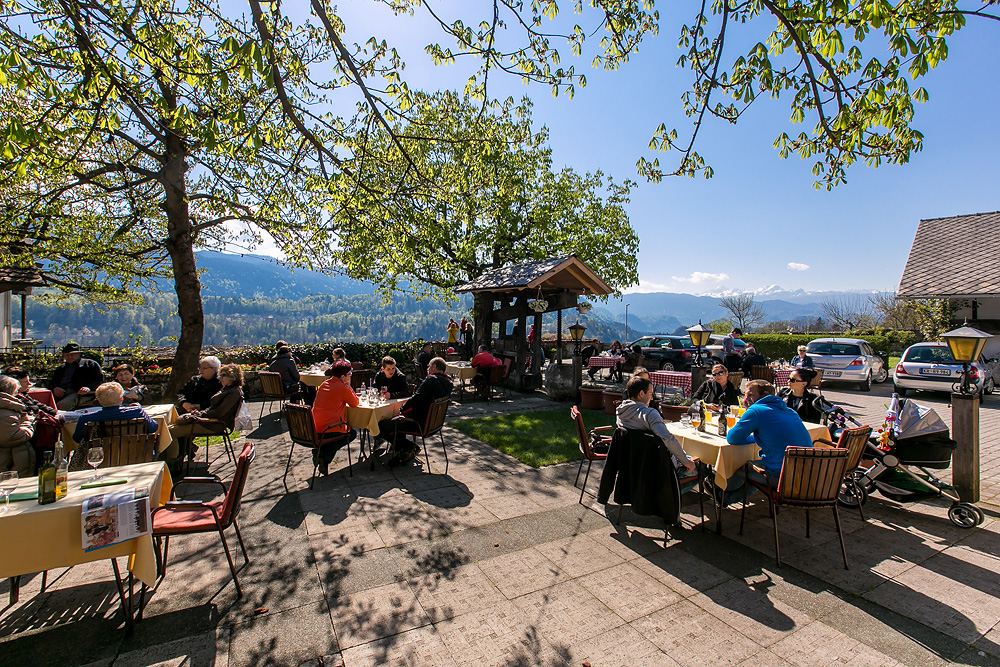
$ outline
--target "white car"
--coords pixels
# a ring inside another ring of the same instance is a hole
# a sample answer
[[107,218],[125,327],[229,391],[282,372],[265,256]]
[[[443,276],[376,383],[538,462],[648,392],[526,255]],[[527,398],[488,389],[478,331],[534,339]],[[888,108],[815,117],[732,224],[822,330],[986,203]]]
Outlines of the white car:
[[[962,381],[962,365],[954,360],[947,344],[938,342],[925,342],[912,345],[904,352],[894,371],[893,380],[895,390],[900,396],[904,396],[908,390],[951,391],[954,385]],[[981,357],[970,365],[970,379],[982,394],[992,394],[996,386],[997,360]]]
[[884,354],[875,352],[867,341],[862,339],[844,338],[820,338],[807,343],[807,355],[812,358],[815,368],[823,370],[823,381],[840,381],[857,383],[860,391],[869,391],[873,382],[877,383],[884,382],[888,376]]

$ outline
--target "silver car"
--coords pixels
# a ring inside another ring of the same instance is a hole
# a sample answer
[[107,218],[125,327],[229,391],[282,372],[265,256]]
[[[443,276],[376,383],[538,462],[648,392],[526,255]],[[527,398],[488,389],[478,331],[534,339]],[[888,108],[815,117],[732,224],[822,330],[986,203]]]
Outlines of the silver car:
[[871,384],[883,382],[889,377],[883,354],[876,354],[868,342],[862,339],[844,338],[820,338],[809,342],[807,346],[807,355],[812,358],[815,368],[823,370],[823,382],[832,381],[855,382],[861,391],[870,391]]
[[[904,353],[895,368],[893,378],[895,390],[900,396],[904,396],[907,390],[952,391],[953,385],[961,382],[962,365],[954,360],[947,344],[938,342],[924,342],[910,346]],[[970,378],[982,394],[992,394],[996,386],[997,360],[981,357],[970,365]]]

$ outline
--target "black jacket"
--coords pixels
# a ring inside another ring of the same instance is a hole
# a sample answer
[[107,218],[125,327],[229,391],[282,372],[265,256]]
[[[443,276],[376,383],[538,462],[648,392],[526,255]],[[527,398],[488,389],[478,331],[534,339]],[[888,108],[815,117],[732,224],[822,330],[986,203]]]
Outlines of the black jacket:
[[816,405],[817,400],[821,397],[806,391],[801,398],[795,397],[790,388],[785,387],[778,392],[778,396],[783,399],[786,405],[797,413],[804,422],[820,423],[824,414]]
[[422,373],[426,375],[428,367],[429,362],[433,359],[433,354],[422,351],[417,355],[415,360],[416,364],[422,371]]
[[276,372],[280,374],[282,382],[287,386],[299,382],[300,376],[295,359],[290,353],[277,355],[268,367],[268,372]]
[[[99,364],[91,359],[81,358],[72,376],[70,387],[71,392],[76,393],[81,388],[86,387],[93,391],[104,382],[104,374]],[[68,364],[63,364],[54,371],[48,384],[48,388],[52,389],[60,387],[64,376],[68,368]]]
[[630,504],[635,513],[641,515],[656,515],[662,517],[669,526],[679,523],[680,507],[680,489],[677,475],[672,462],[670,453],[660,438],[650,432],[633,429],[618,428],[613,435],[598,492],[598,502],[606,505],[614,489],[614,503],[621,505]]
[[212,397],[217,393],[222,390],[222,385],[217,376],[209,380],[205,380],[200,374],[192,377],[184,386],[178,394],[178,407],[181,403],[188,402],[194,404],[203,410],[208,408]]
[[451,379],[443,373],[436,373],[427,376],[421,383],[412,397],[404,403],[400,411],[400,415],[417,422],[419,424],[423,424],[431,405],[433,401],[451,394],[453,387]]
[[395,372],[391,378],[387,377],[384,372],[380,370],[376,375],[374,381],[375,388],[381,393],[384,387],[387,389],[391,398],[401,398],[409,395],[409,385],[404,374],[397,368]]
[[701,400],[706,403],[732,405],[738,405],[739,401],[739,395],[731,382],[727,382],[724,388],[719,385],[714,379],[709,378],[700,386],[692,396],[692,403],[696,400]]
[[747,379],[751,379],[751,366],[767,366],[767,359],[762,355],[758,353],[754,354],[745,356],[741,364],[740,370],[742,371]]

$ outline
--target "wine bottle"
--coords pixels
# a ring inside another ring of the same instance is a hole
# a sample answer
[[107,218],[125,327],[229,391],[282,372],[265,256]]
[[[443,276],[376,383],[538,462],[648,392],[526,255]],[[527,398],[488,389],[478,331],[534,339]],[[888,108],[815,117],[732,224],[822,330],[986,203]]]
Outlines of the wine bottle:
[[64,456],[63,446],[61,442],[57,442],[55,449],[54,463],[56,470],[56,501],[64,498],[68,493],[68,461]]
[[718,420],[719,420],[718,429],[718,435],[724,437],[726,436],[728,428],[727,420],[728,406],[722,403],[720,410]]
[[44,454],[43,463],[39,470],[38,477],[38,500],[39,504],[48,504],[56,501],[56,469],[52,462],[53,456],[53,452],[46,451]]
[[706,427],[707,415],[703,401],[698,401],[698,407],[700,418],[700,423],[697,430],[701,432],[706,432]]

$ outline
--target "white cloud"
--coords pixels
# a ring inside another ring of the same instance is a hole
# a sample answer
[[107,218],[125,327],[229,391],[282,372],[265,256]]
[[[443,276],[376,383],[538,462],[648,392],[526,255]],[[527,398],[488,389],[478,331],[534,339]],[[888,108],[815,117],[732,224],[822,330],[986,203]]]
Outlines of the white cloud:
[[797,271],[804,271],[809,270],[810,266],[806,264],[794,262],[790,262],[786,265],[789,269]]
[[674,285],[654,283],[653,282],[640,280],[637,286],[630,287],[624,291],[625,294],[642,293],[669,292],[673,291],[677,287]]
[[727,273],[708,273],[697,271],[692,273],[689,277],[681,277],[673,276],[672,279],[679,282],[696,284],[711,283],[717,283],[730,279]]

